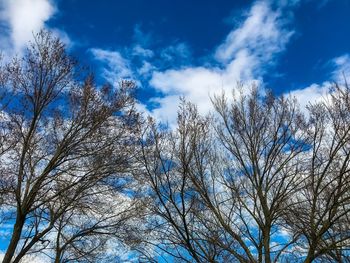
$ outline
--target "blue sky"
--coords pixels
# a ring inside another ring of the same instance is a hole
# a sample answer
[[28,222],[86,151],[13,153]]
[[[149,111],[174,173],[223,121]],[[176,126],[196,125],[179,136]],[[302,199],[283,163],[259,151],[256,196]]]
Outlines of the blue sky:
[[350,75],[350,0],[280,0],[238,1],[218,0],[214,1],[184,0],[171,1],[167,0],[91,1],[73,0],[0,0],[0,47],[6,55],[20,54],[26,42],[32,38],[32,33],[42,28],[50,29],[67,43],[70,53],[97,72],[98,82],[109,81],[116,84],[122,78],[133,78],[138,84],[139,109],[163,121],[174,122],[179,96],[184,96],[198,105],[200,111],[205,114],[211,109],[209,97],[224,91],[228,93],[235,88],[238,81],[245,83],[257,82],[262,88],[267,87],[279,94],[290,93],[298,98],[302,106],[311,100],[316,100],[325,93],[330,81],[342,81],[341,75]]

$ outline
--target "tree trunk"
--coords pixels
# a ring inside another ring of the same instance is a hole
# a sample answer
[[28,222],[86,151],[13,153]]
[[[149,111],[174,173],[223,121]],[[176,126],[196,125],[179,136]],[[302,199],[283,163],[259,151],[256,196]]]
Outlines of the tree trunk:
[[56,251],[56,253],[54,263],[60,263],[61,251]]
[[304,261],[304,263],[311,263],[313,260],[315,256],[314,257],[315,251],[316,250],[312,247],[310,248],[309,249],[307,256]]
[[25,216],[21,215],[21,213],[17,213],[16,221],[14,226],[12,236],[9,245],[7,249],[4,257],[2,263],[10,263],[14,255],[19,241],[21,237],[21,235],[25,220]]
[[265,262],[265,263],[269,263],[271,262],[270,247],[270,228],[268,228],[264,230],[263,243],[265,255],[264,254]]

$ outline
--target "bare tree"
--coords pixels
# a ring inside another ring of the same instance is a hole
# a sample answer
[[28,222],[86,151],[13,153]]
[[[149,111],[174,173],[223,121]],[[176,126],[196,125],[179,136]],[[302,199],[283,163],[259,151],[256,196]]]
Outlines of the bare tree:
[[147,140],[143,140],[148,147],[144,147],[144,165],[155,200],[151,210],[156,215],[154,221],[159,217],[157,232],[166,232],[161,235],[161,246],[170,245],[175,249],[174,257],[179,257],[183,260],[202,262],[223,262],[227,261],[250,262],[270,262],[280,260],[286,250],[296,241],[297,235],[286,238],[275,247],[276,236],[280,234],[285,223],[283,219],[287,209],[289,197],[299,190],[304,179],[298,176],[302,168],[301,155],[307,142],[305,122],[294,101],[290,99],[278,98],[269,93],[261,97],[255,88],[251,93],[247,95],[240,94],[239,98],[228,104],[226,96],[215,97],[213,101],[217,117],[214,124],[211,117],[201,117],[194,106],[185,104],[180,107],[177,130],[169,133],[160,132],[154,125]]
[[120,88],[116,90],[106,86],[98,90],[91,75],[81,82],[77,77],[77,64],[65,51],[64,45],[49,33],[43,31],[38,34],[22,59],[16,59],[7,67],[8,85],[16,91],[15,98],[7,109],[11,125],[11,139],[15,138],[16,144],[7,155],[2,166],[2,178],[10,182],[10,191],[6,200],[15,210],[15,222],[10,242],[2,262],[19,262],[24,255],[37,248],[36,244],[47,242],[49,234],[76,205],[80,205],[84,199],[93,194],[93,187],[103,185],[116,189],[123,186],[121,182],[125,182],[132,155],[134,127],[138,117],[133,108],[132,87],[131,82],[123,82]]
[[249,95],[240,94],[229,104],[225,95],[214,98],[213,103],[218,116],[215,129],[218,137],[217,151],[223,151],[224,156],[214,161],[220,168],[211,169],[209,176],[199,175],[198,179],[194,178],[196,187],[204,202],[211,211],[216,232],[221,234],[215,241],[217,245],[232,255],[233,259],[242,262],[270,262],[279,260],[282,253],[289,245],[295,241],[295,237],[285,240],[277,247],[273,247],[274,239],[283,226],[281,220],[286,208],[288,198],[298,190],[302,181],[298,176],[299,171],[300,155],[303,151],[304,139],[304,121],[294,101],[282,97],[278,98],[269,93],[265,96],[259,95],[257,89],[253,89]]
[[143,153],[142,166],[145,175],[150,194],[147,202],[151,216],[148,223],[154,238],[148,238],[148,242],[153,242],[160,250],[164,251],[170,255],[176,260],[183,262],[216,262],[216,258],[220,256],[220,252],[207,239],[203,225],[198,215],[204,213],[204,207],[201,203],[191,181],[191,171],[195,161],[195,152],[200,145],[204,146],[206,133],[209,119],[200,117],[194,105],[182,101],[178,116],[178,126],[175,131],[159,130],[152,120],[144,133],[141,144]]
[[247,93],[241,92],[228,97],[224,94],[213,98],[213,115],[201,116],[194,105],[183,100],[179,109],[176,129],[170,130],[150,119],[144,123],[134,109],[133,81],[121,81],[119,89],[108,85],[97,87],[92,76],[82,77],[78,64],[66,52],[63,44],[49,33],[42,31],[37,35],[23,58],[13,60],[10,64],[0,67],[0,208],[6,215],[3,219],[14,223],[11,237],[3,262],[19,262],[32,255],[43,255],[55,262],[89,262],[118,260],[118,253],[107,253],[111,248],[128,247],[141,262],[156,262],[158,254],[177,262],[350,262],[350,87],[336,85],[324,102],[309,105],[307,118],[301,112],[295,100],[267,92],[262,94],[255,86]]
[[307,161],[305,172],[300,175],[306,178],[300,190],[293,200],[294,205],[289,207],[286,220],[290,227],[291,231],[302,237],[298,243],[300,250],[305,252],[305,262],[319,261],[324,262],[328,260],[335,262],[349,262],[350,236],[350,176],[349,172],[350,162],[350,88],[346,85],[342,87],[335,85],[328,98],[324,98],[323,102],[310,105],[309,110],[310,115],[308,125],[309,134],[312,139],[307,146],[309,150],[304,153],[304,157]]

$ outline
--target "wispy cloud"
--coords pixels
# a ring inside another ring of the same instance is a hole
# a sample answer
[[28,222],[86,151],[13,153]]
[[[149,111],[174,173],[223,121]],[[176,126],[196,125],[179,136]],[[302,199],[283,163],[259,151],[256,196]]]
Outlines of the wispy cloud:
[[154,56],[154,52],[152,50],[145,48],[144,48],[139,44],[138,44],[134,46],[132,50],[134,56],[139,56],[147,58],[152,58]]
[[93,55],[94,60],[99,62],[99,66],[103,73],[103,77],[112,84],[116,84],[120,80],[124,78],[133,79],[141,86],[148,87],[148,82],[151,78],[154,71],[155,72],[167,68],[177,68],[185,64],[189,64],[191,57],[191,51],[187,44],[182,42],[176,42],[164,47],[157,47],[152,49],[150,46],[154,45],[150,37],[151,35],[141,31],[140,26],[136,24],[134,31],[134,42],[128,46],[123,48],[115,49],[89,48],[89,52]]
[[191,52],[189,46],[184,43],[176,43],[176,44],[168,46],[160,51],[160,57],[164,62],[168,62],[175,63],[172,65],[185,64],[191,57]]
[[284,20],[281,9],[273,10],[268,2],[257,2],[251,8],[246,18],[240,26],[229,33],[224,42],[220,45],[216,51],[215,56],[217,60],[224,63],[228,63],[234,59],[239,52],[243,50],[259,59],[262,62],[267,61],[274,55],[279,52],[283,51],[293,32],[284,28],[284,26],[288,21]]
[[133,73],[130,67],[129,61],[123,57],[121,53],[117,51],[105,50],[96,48],[92,48],[90,51],[96,60],[103,63],[102,72],[104,78],[112,84],[117,83],[122,79],[133,78]]
[[171,122],[175,120],[179,96],[184,96],[191,101],[197,104],[202,113],[208,112],[211,108],[210,96],[222,91],[230,93],[238,81],[249,82],[262,80],[263,75],[268,67],[275,63],[277,55],[284,50],[293,33],[293,31],[286,28],[290,21],[284,17],[284,11],[282,7],[273,8],[269,1],[257,1],[252,6],[238,27],[234,28],[225,39],[212,54],[213,59],[216,63],[207,65],[192,67],[191,66],[178,69],[170,69],[163,71],[159,70],[154,72],[149,84],[156,89],[164,94],[164,97],[156,98],[152,100],[159,103],[159,107],[153,110],[154,116],[164,121],[167,120]]
[[334,68],[333,75],[334,80],[340,82],[344,82],[344,78],[348,81],[350,81],[350,55],[348,54],[342,54],[344,55],[335,58],[331,60],[331,64],[332,64]]

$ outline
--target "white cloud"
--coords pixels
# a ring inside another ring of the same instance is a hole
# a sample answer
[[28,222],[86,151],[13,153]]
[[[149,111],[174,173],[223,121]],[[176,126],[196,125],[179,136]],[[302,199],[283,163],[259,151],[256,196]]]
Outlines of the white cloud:
[[132,78],[133,74],[132,70],[130,68],[129,61],[122,56],[120,52],[116,51],[112,51],[95,48],[90,49],[90,51],[93,55],[95,59],[105,64],[107,66],[103,68],[103,75],[106,80],[113,84],[117,83],[122,79],[128,78]]
[[[296,98],[298,102],[301,107],[301,109],[305,111],[307,105],[311,103],[315,103],[327,100],[329,96],[330,89],[333,84],[327,81],[320,84],[314,83],[305,88],[302,88],[291,91],[287,94]],[[344,55],[331,59],[329,64],[335,68],[332,72],[332,81],[336,82],[340,85],[343,85],[345,80],[349,83],[350,77],[350,58],[349,54],[344,54]]]
[[334,80],[340,82],[344,82],[344,77],[349,83],[350,79],[350,56],[349,54],[345,54],[341,56],[335,58],[331,61],[335,68],[335,69],[333,72],[333,76]]
[[186,59],[190,57],[190,53],[191,53],[188,46],[184,43],[179,43],[177,44],[168,46],[162,50],[161,49],[160,56],[161,58],[166,61],[171,61],[177,58],[184,59]]
[[9,46],[13,46],[15,52],[19,52],[27,43],[33,37],[33,33],[37,32],[44,27],[45,22],[54,14],[55,10],[53,3],[49,0],[0,0],[1,16],[2,23],[5,23],[8,30],[8,35],[2,36],[3,41],[5,46],[1,46],[1,48],[9,48]]
[[293,32],[283,29],[284,22],[281,10],[273,11],[267,2],[257,2],[252,7],[245,21],[241,25],[240,27],[230,32],[223,44],[222,43],[216,51],[215,56],[219,62],[227,62],[232,60],[240,50],[245,49],[256,56],[258,56],[263,60],[268,60],[273,55],[283,50]]
[[154,98],[150,101],[160,104],[158,105],[160,106],[154,109],[150,112],[146,112],[144,113],[149,114],[157,120],[169,124],[170,128],[175,128],[177,114],[177,110],[179,105],[179,96],[177,95],[169,95],[162,98]]
[[247,55],[245,50],[241,50],[235,59],[223,69],[212,67],[213,68],[199,67],[187,68],[179,70],[168,70],[164,72],[155,72],[149,84],[165,94],[166,94],[166,97],[154,99],[152,100],[158,102],[160,107],[154,110],[153,111],[153,115],[158,119],[172,123],[176,120],[179,96],[184,96],[189,100],[197,105],[200,112],[206,113],[212,108],[210,98],[213,95],[221,92],[230,93],[235,87],[239,81],[243,79],[247,81],[253,79],[252,68],[253,64],[255,63],[252,58]]
[[227,93],[231,92],[239,81],[247,82],[259,80],[268,66],[272,64],[276,55],[284,49],[293,32],[284,28],[287,22],[283,17],[283,13],[281,9],[273,10],[268,1],[257,1],[252,6],[245,19],[240,26],[232,30],[221,45],[214,51],[213,58],[218,62],[220,66],[210,66],[187,67],[176,70],[172,69],[164,71],[155,71],[150,81],[150,85],[165,95],[165,97],[152,100],[158,102],[160,107],[153,110],[153,115],[163,121],[174,122],[177,116],[178,96],[184,96],[189,100],[197,104],[200,112],[207,113],[211,108],[210,96],[223,91]]
[[149,58],[153,57],[154,53],[152,50],[143,48],[141,45],[138,44],[133,47],[133,52],[132,52],[134,56],[139,56]]
[[155,68],[151,63],[147,61],[143,61],[142,67],[137,70],[137,71],[139,75],[144,75],[142,76],[149,75],[154,69],[155,71]]
[[329,88],[331,84],[328,82],[326,82],[320,85],[318,84],[313,84],[305,88],[294,90],[292,91],[287,94],[295,98],[298,102],[302,110],[305,112],[307,106],[311,103],[315,103],[320,102],[326,98],[328,96]]

